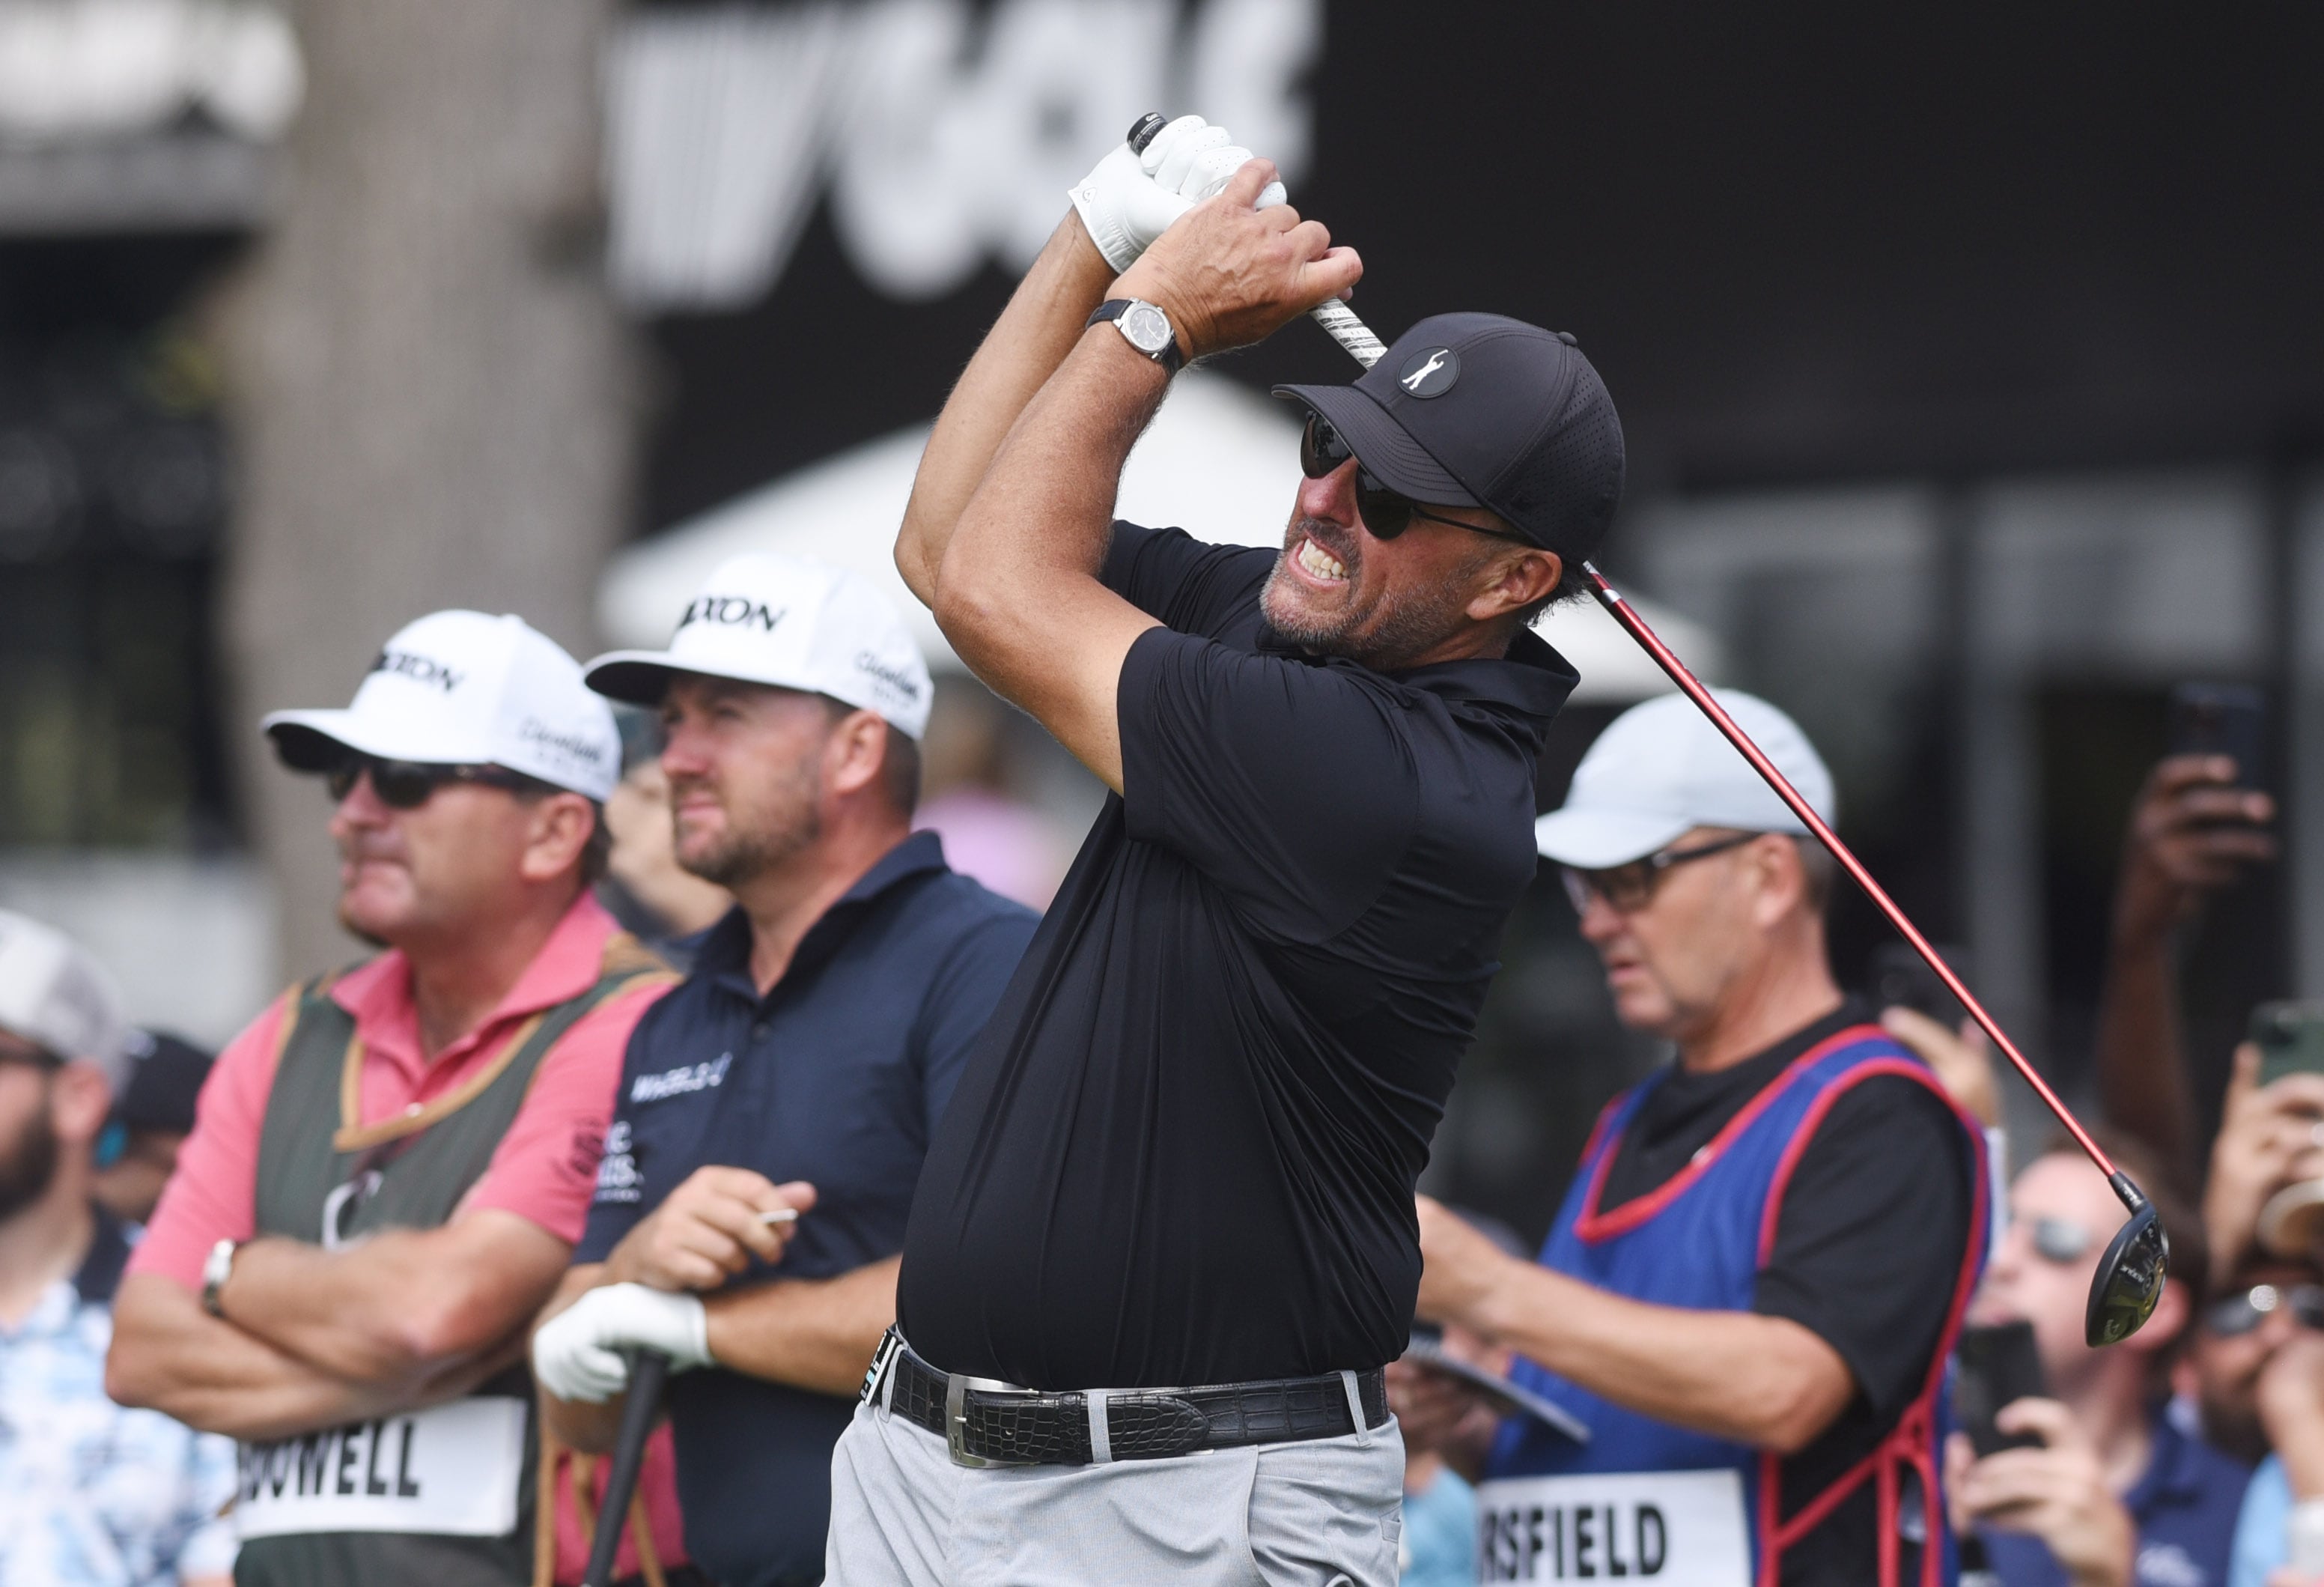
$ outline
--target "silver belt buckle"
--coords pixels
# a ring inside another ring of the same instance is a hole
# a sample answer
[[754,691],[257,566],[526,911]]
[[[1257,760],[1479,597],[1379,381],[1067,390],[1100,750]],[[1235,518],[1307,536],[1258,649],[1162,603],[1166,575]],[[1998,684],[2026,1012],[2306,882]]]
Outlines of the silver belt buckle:
[[982,1469],[1028,1464],[1033,1462],[974,1456],[966,1449],[965,1396],[972,1389],[989,1392],[1031,1394],[1016,1385],[960,1374],[946,1375],[945,1425],[949,1455],[954,1463],[966,1468]]

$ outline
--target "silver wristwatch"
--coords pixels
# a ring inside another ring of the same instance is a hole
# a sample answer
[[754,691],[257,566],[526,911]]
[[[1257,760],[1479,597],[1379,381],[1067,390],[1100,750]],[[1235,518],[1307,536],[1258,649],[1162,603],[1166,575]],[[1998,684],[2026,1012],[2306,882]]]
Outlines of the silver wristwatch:
[[1085,328],[1110,319],[1130,346],[1174,374],[1185,362],[1174,329],[1163,309],[1149,301],[1135,299],[1112,299],[1102,303],[1085,323]]
[[203,1265],[200,1303],[204,1310],[214,1316],[223,1317],[220,1293],[230,1274],[239,1242],[231,1239],[221,1239],[213,1245]]

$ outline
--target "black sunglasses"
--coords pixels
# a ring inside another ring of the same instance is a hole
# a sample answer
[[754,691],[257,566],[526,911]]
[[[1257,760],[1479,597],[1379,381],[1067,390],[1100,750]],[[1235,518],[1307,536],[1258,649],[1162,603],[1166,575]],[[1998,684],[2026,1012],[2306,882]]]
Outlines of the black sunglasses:
[[1666,848],[1622,865],[1601,870],[1562,869],[1561,879],[1577,915],[1586,910],[1591,894],[1601,898],[1618,913],[1631,914],[1649,905],[1667,872],[1679,864],[1728,852],[1753,841],[1762,834],[1745,832],[1688,849]]
[[2301,1328],[2324,1332],[2324,1287],[2310,1284],[2283,1287],[2262,1284],[2213,1302],[2203,1314],[2208,1331],[2221,1337],[2241,1336],[2256,1329],[2267,1315],[2286,1307]]
[[[1392,540],[1405,532],[1416,517],[1499,539],[1530,544],[1524,536],[1458,520],[1427,510],[1408,497],[1383,484],[1359,463],[1356,483],[1357,508],[1365,528],[1377,540]],[[1322,479],[1349,462],[1355,456],[1328,420],[1311,411],[1306,420],[1300,442],[1300,463],[1305,477]]]
[[533,782],[521,774],[488,765],[419,762],[351,754],[326,773],[326,785],[333,802],[343,801],[367,773],[374,791],[382,803],[393,809],[407,811],[423,807],[439,789],[452,782],[466,782],[517,793],[527,791]]

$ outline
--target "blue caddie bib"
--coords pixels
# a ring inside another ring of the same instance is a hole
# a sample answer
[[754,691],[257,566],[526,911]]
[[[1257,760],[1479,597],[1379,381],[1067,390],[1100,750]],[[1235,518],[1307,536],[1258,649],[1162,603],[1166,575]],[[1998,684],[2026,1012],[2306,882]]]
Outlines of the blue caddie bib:
[[[1962,1118],[1976,1161],[1972,1232],[1932,1364],[1922,1389],[1868,1456],[1818,1495],[1781,1492],[1782,1458],[1733,1441],[1648,1419],[1520,1359],[1510,1375],[1572,1412],[1592,1431],[1585,1446],[1521,1417],[1505,1423],[1480,1491],[1480,1576],[1484,1582],[1628,1577],[1666,1587],[1776,1587],[1784,1553],[1864,1482],[1874,1484],[1880,1514],[1877,1582],[1899,1587],[1898,1513],[1909,1472],[1941,1546],[1922,1549],[1921,1587],[1941,1587],[1955,1576],[1940,1485],[1949,1355],[1984,1260],[1987,1211],[1981,1130]],[[1625,1130],[1669,1071],[1662,1071],[1615,1099],[1601,1117],[1539,1259],[1545,1267],[1612,1293],[1650,1304],[1702,1310],[1751,1311],[1759,1273],[1773,1250],[1783,1197],[1798,1158],[1829,1109],[1850,1088],[1876,1075],[1898,1075],[1945,1096],[1932,1070],[1874,1026],[1847,1029],[1805,1053],[1749,1102],[1683,1171],[1648,1195],[1601,1213],[1600,1197]]]

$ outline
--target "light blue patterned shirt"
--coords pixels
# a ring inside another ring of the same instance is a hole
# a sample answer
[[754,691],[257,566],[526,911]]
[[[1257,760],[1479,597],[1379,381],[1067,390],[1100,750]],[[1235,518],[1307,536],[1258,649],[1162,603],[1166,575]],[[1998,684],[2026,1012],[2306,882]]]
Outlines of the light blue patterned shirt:
[[235,1462],[232,1442],[196,1432],[158,1412],[123,1408],[106,1397],[103,1367],[112,1332],[111,1301],[128,1249],[120,1225],[101,1217],[96,1240],[79,1275],[52,1284],[28,1316],[14,1329],[0,1325],[0,1587],[168,1587],[184,1578],[228,1573],[236,1551],[231,1527],[218,1513],[235,1489]]

